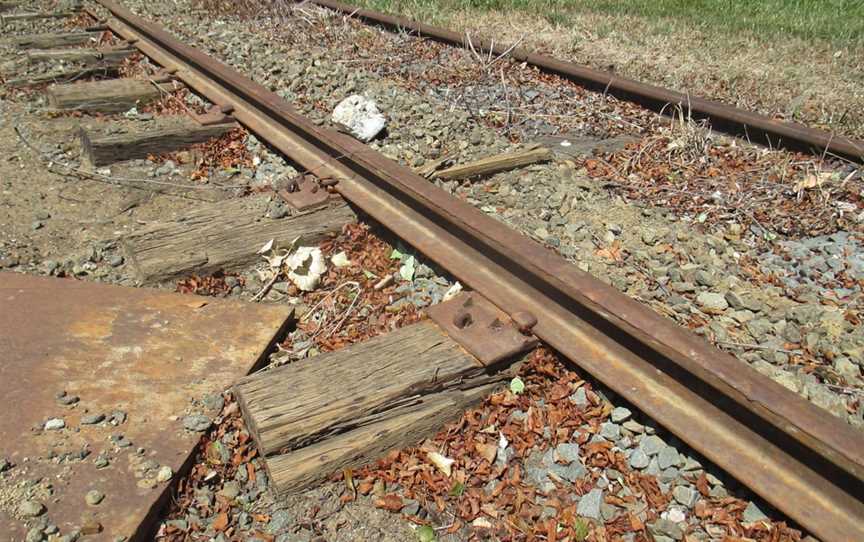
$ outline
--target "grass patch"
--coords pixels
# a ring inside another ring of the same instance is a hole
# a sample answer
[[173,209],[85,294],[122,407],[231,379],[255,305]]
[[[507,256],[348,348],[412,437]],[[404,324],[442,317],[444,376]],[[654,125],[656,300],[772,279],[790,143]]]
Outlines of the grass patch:
[[856,49],[864,47],[864,0],[437,0],[355,0],[354,3],[382,11],[407,15],[429,22],[445,23],[454,11],[497,11],[518,10],[542,17],[555,24],[567,25],[575,14],[588,12],[668,20],[705,31],[717,30],[730,34],[745,32],[766,38],[780,38],[792,36],[808,40],[816,40]]

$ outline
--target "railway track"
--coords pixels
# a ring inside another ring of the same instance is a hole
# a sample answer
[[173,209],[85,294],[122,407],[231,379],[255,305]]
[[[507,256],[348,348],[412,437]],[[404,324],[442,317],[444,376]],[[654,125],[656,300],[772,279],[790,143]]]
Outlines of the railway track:
[[[682,107],[695,117],[709,120],[714,129],[743,137],[755,143],[813,153],[819,155],[825,153],[857,162],[864,162],[864,142],[847,138],[799,124],[775,120],[765,116],[702,98],[647,84],[569,62],[562,61],[508,44],[486,40],[476,40],[475,48],[497,55],[506,55],[589,88],[608,93],[659,112],[669,111],[670,106]],[[402,17],[392,16],[333,0],[311,0],[316,4],[369,23],[382,26],[392,30],[409,31],[453,46],[466,47],[466,38],[462,34]]]
[[[413,171],[389,160],[348,135],[316,125],[299,114],[282,98],[111,0],[97,0],[111,15],[100,22],[188,87],[218,106],[217,115],[227,115],[282,153],[328,187],[464,283],[508,317],[526,338],[536,338],[587,372],[814,535],[824,540],[864,540],[864,438],[860,433],[732,357],[716,349],[646,307],[573,267],[564,259],[428,182]],[[858,143],[800,127],[787,125],[705,101],[689,100],[695,111],[708,117],[718,126],[766,138],[779,137],[787,144],[858,160],[864,156]],[[510,54],[553,72],[601,86],[656,107],[683,101],[683,96],[613,79],[514,49]],[[488,353],[495,362],[504,354],[483,351],[490,338],[459,338],[459,320],[448,314],[436,320],[479,359]],[[399,25],[454,44],[459,37],[441,30],[367,12],[350,12],[388,26]],[[343,12],[350,8],[334,2],[318,2]]]

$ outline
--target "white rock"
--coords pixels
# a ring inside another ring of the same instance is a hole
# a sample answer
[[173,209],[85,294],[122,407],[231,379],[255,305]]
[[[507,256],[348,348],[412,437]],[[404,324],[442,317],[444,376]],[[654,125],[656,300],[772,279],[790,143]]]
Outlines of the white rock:
[[289,269],[288,277],[301,291],[312,291],[318,286],[321,277],[326,271],[326,264],[322,253],[320,249],[316,247],[300,247],[283,262]]
[[65,420],[58,418],[53,418],[45,422],[44,427],[45,430],[57,430],[65,428]]
[[352,95],[345,99],[337,105],[333,112],[331,119],[334,123],[338,123],[347,127],[354,136],[362,141],[367,142],[374,138],[385,127],[387,120],[380,112],[376,103],[372,100],[359,95]]
[[171,479],[173,475],[173,471],[171,467],[167,466],[162,466],[157,472],[156,477],[156,481],[160,483],[166,482]]

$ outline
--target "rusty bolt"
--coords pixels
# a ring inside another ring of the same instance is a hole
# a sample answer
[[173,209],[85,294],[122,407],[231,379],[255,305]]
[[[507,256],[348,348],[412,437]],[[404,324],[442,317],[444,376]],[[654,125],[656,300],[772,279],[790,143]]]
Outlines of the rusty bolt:
[[532,313],[525,311],[519,311],[512,314],[511,318],[516,325],[520,333],[527,335],[531,334],[531,331],[537,323],[537,318]]

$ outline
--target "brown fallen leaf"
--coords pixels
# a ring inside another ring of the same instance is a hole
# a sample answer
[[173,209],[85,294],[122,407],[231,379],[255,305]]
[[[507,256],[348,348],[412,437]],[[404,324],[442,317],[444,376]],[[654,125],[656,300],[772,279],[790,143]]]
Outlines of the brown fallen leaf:
[[215,531],[220,532],[224,531],[227,527],[229,522],[229,515],[225,512],[221,512],[223,513],[218,514],[216,518],[213,522],[211,526]]
[[394,494],[388,494],[381,498],[374,500],[374,505],[378,508],[387,510],[393,512],[398,512],[404,505],[401,497]]
[[495,461],[497,455],[498,449],[497,444],[489,443],[476,443],[475,446],[475,450],[479,453],[482,458],[491,464]]
[[357,486],[357,490],[360,494],[364,495],[368,495],[372,490],[374,486],[374,482],[368,479],[363,481]]

